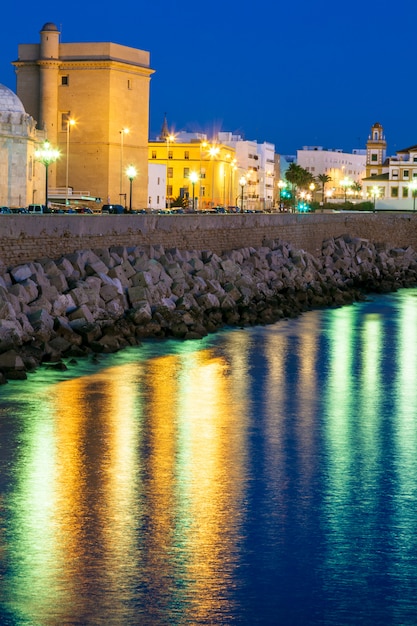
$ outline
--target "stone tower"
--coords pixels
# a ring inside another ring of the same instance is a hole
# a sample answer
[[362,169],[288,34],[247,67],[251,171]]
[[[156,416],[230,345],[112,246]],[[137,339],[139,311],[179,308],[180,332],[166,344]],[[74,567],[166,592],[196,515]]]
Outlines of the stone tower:
[[371,132],[366,143],[366,177],[372,176],[381,175],[386,168],[384,168],[386,157],[386,149],[387,145],[382,125],[376,121],[371,128]]

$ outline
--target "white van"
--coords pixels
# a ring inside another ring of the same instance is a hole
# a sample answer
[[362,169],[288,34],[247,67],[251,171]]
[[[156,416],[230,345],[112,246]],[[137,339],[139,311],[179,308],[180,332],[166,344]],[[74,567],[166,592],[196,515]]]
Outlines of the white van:
[[38,204],[30,204],[28,207],[28,213],[31,214],[43,214],[52,212],[44,205]]

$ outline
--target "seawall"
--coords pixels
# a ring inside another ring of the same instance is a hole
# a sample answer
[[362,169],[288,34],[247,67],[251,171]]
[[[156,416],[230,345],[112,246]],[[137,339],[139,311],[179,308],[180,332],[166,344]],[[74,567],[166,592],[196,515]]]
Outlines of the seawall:
[[78,250],[105,248],[116,245],[125,246],[159,245],[186,250],[211,250],[217,254],[249,246],[259,248],[266,239],[279,239],[290,243],[295,247],[316,255],[320,253],[322,242],[329,238],[335,238],[345,234],[366,239],[374,243],[383,242],[393,247],[411,246],[417,250],[417,214],[386,214],[317,213],[309,214],[167,215],[44,215],[40,216],[24,215],[0,215],[0,262],[3,268],[43,258],[55,259]]

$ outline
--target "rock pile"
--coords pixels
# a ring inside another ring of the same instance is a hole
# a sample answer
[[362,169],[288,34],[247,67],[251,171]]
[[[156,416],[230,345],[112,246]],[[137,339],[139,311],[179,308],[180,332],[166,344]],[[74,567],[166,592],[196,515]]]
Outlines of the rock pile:
[[174,337],[184,339],[198,339],[226,325],[242,326],[271,323],[281,318],[292,317],[312,308],[346,304],[364,298],[364,294],[371,291],[389,291],[417,285],[417,254],[412,248],[396,249],[345,236],[323,242],[321,257],[316,257],[281,241],[265,241],[263,247],[233,250],[219,256],[210,251],[183,251],[155,246],[129,248],[123,247],[79,251],[56,260],[44,259],[10,268],[0,276],[0,382],[27,377],[26,373],[45,363],[65,368],[63,360],[103,352],[114,352],[126,346],[139,344],[144,337]]

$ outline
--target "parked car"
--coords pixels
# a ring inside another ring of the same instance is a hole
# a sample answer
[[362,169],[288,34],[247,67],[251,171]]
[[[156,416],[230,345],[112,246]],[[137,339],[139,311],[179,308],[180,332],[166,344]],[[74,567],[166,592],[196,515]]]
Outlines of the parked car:
[[92,209],[88,207],[78,207],[80,208],[76,208],[75,211],[78,214],[86,214],[90,215],[94,214],[94,213]]
[[17,208],[12,208],[11,211],[14,214],[27,214],[28,212],[29,211],[25,208],[21,207]]
[[44,214],[49,213],[52,211],[49,209],[44,205],[40,204],[31,204],[29,205],[28,206],[28,213],[31,214]]
[[102,213],[113,214],[121,214],[125,212],[125,210],[123,206],[118,204],[106,204],[102,206]]
[[1,206],[0,209],[0,214],[11,214],[12,212],[10,208],[5,206]]

